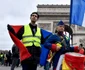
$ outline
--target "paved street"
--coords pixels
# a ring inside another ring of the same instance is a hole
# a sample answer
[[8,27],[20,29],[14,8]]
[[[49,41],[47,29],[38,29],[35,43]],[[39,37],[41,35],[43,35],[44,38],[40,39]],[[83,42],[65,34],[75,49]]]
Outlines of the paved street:
[[[10,70],[10,67],[9,66],[5,67],[7,66],[0,66],[0,70]],[[16,70],[22,70],[22,68],[20,67],[16,68],[14,69]],[[37,70],[44,70],[43,67],[41,69],[39,66]],[[50,70],[52,70],[51,68]]]
[[[0,70],[10,70],[10,67],[9,66],[5,67],[7,66],[0,66]],[[21,67],[17,67],[19,68],[15,68],[15,70],[22,70]]]

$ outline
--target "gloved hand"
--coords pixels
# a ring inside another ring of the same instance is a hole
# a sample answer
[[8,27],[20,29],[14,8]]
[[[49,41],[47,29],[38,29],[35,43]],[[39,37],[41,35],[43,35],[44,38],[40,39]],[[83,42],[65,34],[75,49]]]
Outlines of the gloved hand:
[[15,34],[15,32],[13,28],[12,28],[8,23],[7,28],[11,33]]

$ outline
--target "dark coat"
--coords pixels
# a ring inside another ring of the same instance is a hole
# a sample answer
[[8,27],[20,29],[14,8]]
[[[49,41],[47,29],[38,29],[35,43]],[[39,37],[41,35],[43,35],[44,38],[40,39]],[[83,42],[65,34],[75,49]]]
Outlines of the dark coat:
[[12,48],[12,57],[20,58],[19,57],[19,50],[17,46],[15,45],[13,45]]

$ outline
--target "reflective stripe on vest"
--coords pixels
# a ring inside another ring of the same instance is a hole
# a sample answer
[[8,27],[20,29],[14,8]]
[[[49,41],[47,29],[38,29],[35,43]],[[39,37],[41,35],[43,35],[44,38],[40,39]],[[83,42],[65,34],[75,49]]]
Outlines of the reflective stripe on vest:
[[35,36],[33,36],[31,29],[29,25],[25,25],[24,28],[24,32],[23,36],[22,41],[24,44],[24,46],[28,47],[26,46],[32,46],[33,44],[37,47],[42,47],[40,46],[41,42],[41,35],[40,28],[37,28],[37,30],[35,34]]

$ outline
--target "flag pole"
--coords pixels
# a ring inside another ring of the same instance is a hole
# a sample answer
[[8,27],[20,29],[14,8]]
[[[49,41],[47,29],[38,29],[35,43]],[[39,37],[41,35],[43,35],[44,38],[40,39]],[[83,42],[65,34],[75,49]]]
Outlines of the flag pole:
[[[73,0],[70,0],[70,12],[69,23],[69,27],[71,27],[71,18],[72,14],[71,16],[72,10],[72,4]],[[73,33],[71,36],[71,41],[73,46]],[[69,33],[69,37],[70,39],[70,35]]]

